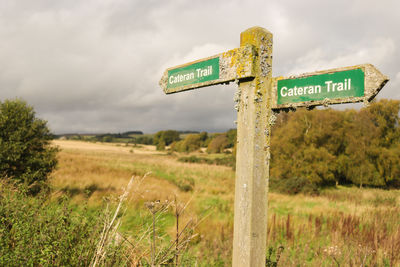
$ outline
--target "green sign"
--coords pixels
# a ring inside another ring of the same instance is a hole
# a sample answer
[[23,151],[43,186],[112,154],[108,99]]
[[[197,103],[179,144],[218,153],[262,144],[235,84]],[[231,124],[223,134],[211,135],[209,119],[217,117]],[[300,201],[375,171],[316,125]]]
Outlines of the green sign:
[[355,97],[364,97],[364,71],[360,68],[355,69],[315,75],[290,79],[278,80],[277,85],[278,104],[283,104],[304,102],[311,101],[319,101],[327,99],[341,99]]
[[219,57],[214,58],[203,61],[197,62],[190,65],[170,70],[168,70],[168,74],[167,87],[168,89],[173,88],[207,82],[219,79]]

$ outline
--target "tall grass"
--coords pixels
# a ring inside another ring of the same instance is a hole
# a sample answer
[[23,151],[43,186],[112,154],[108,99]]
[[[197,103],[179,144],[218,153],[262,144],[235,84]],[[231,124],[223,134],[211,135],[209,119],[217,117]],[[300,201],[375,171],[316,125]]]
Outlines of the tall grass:
[[[179,156],[156,153],[129,153],[123,146],[113,150],[89,149],[65,149],[59,153],[60,166],[54,176],[53,186],[70,194],[76,202],[87,201],[94,206],[100,205],[101,199],[111,194],[121,194],[121,189],[132,175],[142,175],[151,172],[135,193],[136,198],[127,199],[126,208],[120,229],[129,241],[136,244],[136,248],[131,250],[131,257],[142,258],[151,265],[151,236],[154,216],[145,203],[170,203],[169,209],[157,214],[155,228],[155,238],[157,253],[168,250],[171,244],[181,244],[180,238],[176,242],[176,225],[177,217],[173,206],[175,196],[183,203],[191,202],[179,216],[178,228],[191,221],[197,226],[191,229],[193,236],[187,244],[187,249],[178,255],[179,264],[183,266],[230,266],[232,250],[233,224],[234,172],[230,167],[178,161]],[[387,191],[376,189],[366,189],[339,187],[338,189],[322,190],[318,196],[308,196],[300,194],[293,196],[269,192],[268,248],[269,266],[304,266],[393,266],[400,265],[399,253],[400,249],[400,190]],[[174,263],[176,254],[171,252],[169,257]]]

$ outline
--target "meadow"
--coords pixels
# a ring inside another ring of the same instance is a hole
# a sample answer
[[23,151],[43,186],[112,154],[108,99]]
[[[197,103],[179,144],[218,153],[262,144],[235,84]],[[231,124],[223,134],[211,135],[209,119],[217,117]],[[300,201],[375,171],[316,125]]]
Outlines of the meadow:
[[[231,262],[233,227],[234,171],[231,167],[201,163],[182,162],[177,159],[189,155],[156,151],[154,147],[142,145],[138,146],[107,143],[91,143],[79,141],[54,140],[54,144],[59,146],[61,150],[58,155],[59,164],[51,179],[54,198],[62,194],[67,194],[76,205],[85,202],[93,209],[104,208],[104,203],[121,195],[131,178],[134,177],[133,185],[121,215],[120,231],[124,241],[132,245],[129,258],[132,264],[138,263],[142,258],[149,262],[168,263],[173,256],[180,266],[230,266]],[[269,191],[268,228],[268,246],[266,266],[400,266],[400,191],[338,186],[340,187],[323,189],[319,196],[297,195],[286,195]],[[222,156],[196,152],[190,154],[198,157],[213,158]]]

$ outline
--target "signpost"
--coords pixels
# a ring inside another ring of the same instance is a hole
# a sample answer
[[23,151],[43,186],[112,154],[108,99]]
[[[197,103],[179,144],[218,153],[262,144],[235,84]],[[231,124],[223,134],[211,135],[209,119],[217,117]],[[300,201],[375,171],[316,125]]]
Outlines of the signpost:
[[239,80],[239,86],[237,94],[238,108],[236,173],[234,213],[233,267],[250,267],[265,266],[267,229],[267,198],[269,175],[270,149],[270,140],[271,128],[275,118],[274,111],[322,105],[371,101],[387,82],[388,78],[379,72],[374,66],[367,64],[322,71],[287,77],[272,78],[272,34],[263,28],[253,27],[241,33],[241,47],[215,56],[167,69],[160,80],[160,85],[167,94]]

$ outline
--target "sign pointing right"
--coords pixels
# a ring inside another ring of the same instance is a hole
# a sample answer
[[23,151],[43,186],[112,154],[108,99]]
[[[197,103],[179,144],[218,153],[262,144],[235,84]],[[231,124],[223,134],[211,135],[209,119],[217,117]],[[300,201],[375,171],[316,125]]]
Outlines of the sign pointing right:
[[272,109],[304,107],[309,107],[323,105],[346,103],[352,103],[366,101],[371,101],[386,83],[389,79],[378,70],[372,64],[365,64],[354,66],[327,70],[287,77],[273,78],[273,92],[275,100]]

